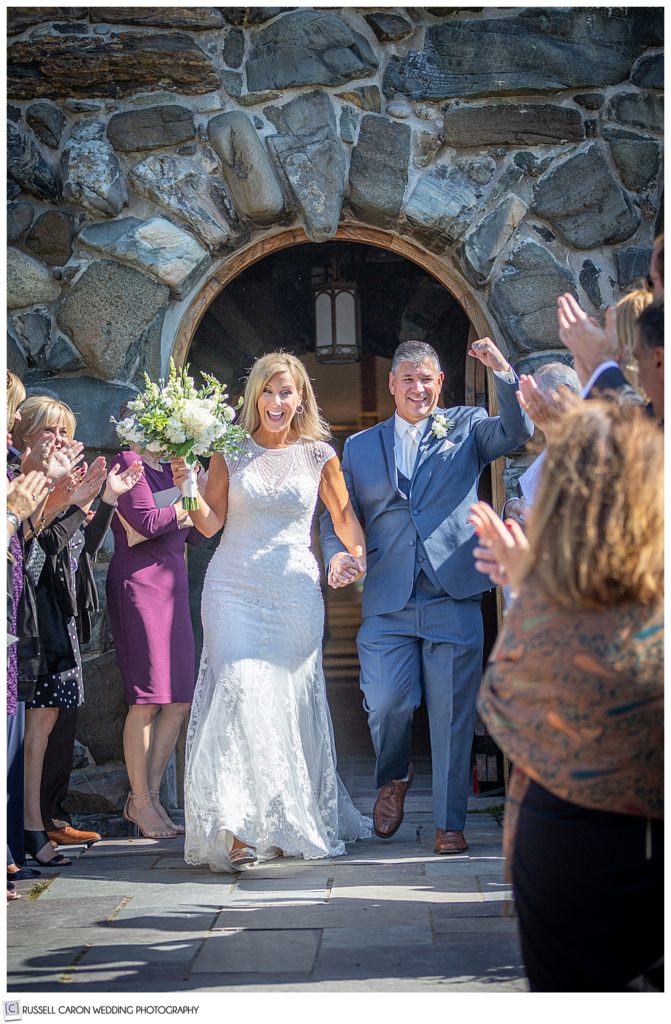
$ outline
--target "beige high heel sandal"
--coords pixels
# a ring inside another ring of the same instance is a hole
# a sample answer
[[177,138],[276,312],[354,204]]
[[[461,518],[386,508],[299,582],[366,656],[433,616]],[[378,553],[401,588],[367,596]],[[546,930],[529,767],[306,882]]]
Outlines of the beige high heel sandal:
[[155,839],[166,838],[174,838],[177,833],[172,831],[145,830],[129,813],[129,807],[131,800],[149,796],[152,794],[148,793],[136,794],[129,792],[123,811],[123,817],[129,824],[129,832],[136,837],[141,836],[145,838],[151,838]]
[[[165,826],[175,829],[176,834],[181,835],[185,833],[185,827],[179,824],[172,821],[172,820],[165,810],[161,805],[162,809],[168,818],[169,820],[169,825]],[[150,796],[159,798],[159,791],[150,791],[149,794]]]

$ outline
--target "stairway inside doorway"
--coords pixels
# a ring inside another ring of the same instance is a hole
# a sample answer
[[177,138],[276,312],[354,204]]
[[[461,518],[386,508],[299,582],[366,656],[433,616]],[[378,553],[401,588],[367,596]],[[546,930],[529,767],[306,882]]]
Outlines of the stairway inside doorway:
[[356,644],[356,637],[361,621],[361,586],[355,585],[336,590],[329,589],[325,596],[325,627],[323,653],[323,661],[329,704],[333,721],[338,756],[372,756],[372,748],[359,685],[359,665]]

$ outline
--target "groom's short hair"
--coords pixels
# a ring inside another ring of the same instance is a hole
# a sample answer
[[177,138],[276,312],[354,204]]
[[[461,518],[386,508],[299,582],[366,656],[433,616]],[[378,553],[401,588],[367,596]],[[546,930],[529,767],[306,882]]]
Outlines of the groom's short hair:
[[391,368],[391,374],[395,373],[400,363],[404,361],[410,361],[414,366],[427,360],[433,363],[437,373],[442,372],[438,355],[434,348],[429,344],[425,342],[417,340],[409,340],[400,344],[396,349],[393,356]]

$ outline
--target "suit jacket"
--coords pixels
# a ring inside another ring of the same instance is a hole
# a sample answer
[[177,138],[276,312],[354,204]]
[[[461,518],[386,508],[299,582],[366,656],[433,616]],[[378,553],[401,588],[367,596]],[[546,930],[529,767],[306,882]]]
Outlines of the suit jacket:
[[[477,485],[481,472],[492,461],[524,443],[533,433],[533,424],[521,410],[515,397],[517,385],[495,377],[500,416],[490,417],[483,408],[462,406],[437,410],[455,423],[443,440],[432,435],[430,421],[422,438],[407,499],[399,488],[395,456],[394,417],[349,438],[345,443],[342,466],[352,505],[366,532],[367,568],[363,593],[363,617],[397,611],[406,605],[414,586],[416,549],[418,538],[445,593],[456,599],[474,598],[491,587],[488,577],[475,570],[472,552],[475,542],[474,528],[468,523],[469,506],[477,500]],[[327,510],[320,517],[321,544],[326,564],[343,546],[335,533]]]
[[634,404],[643,404],[641,397],[634,387],[628,382],[621,369],[615,366],[606,366],[593,383],[589,391],[585,396],[586,399],[608,398],[610,396],[616,397],[620,400]]

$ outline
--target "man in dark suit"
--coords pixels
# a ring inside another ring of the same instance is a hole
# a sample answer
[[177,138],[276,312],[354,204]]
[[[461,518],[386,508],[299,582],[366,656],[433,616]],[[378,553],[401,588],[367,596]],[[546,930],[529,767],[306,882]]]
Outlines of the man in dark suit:
[[[476,537],[468,521],[468,508],[476,499],[479,476],[489,463],[527,441],[533,427],[516,400],[517,378],[506,359],[489,338],[474,342],[468,353],[494,372],[500,415],[492,418],[480,407],[437,408],[443,377],[436,351],[425,342],[409,341],[396,348],[388,385],[397,405],[391,418],[346,440],[342,465],[352,504],[366,532],[367,568],[363,593],[363,621],[357,640],[361,672],[360,681],[377,761],[376,781],[379,791],[374,811],[375,834],[390,838],[402,823],[404,798],[413,778],[410,747],[413,713],[424,697],[429,719],[432,757],[435,852],[449,855],[467,850],[464,834],[476,697],[482,671],[482,621],[479,600],[489,581],[474,569],[472,551]],[[321,543],[332,586],[344,585],[353,569],[326,512],[321,516]]]

